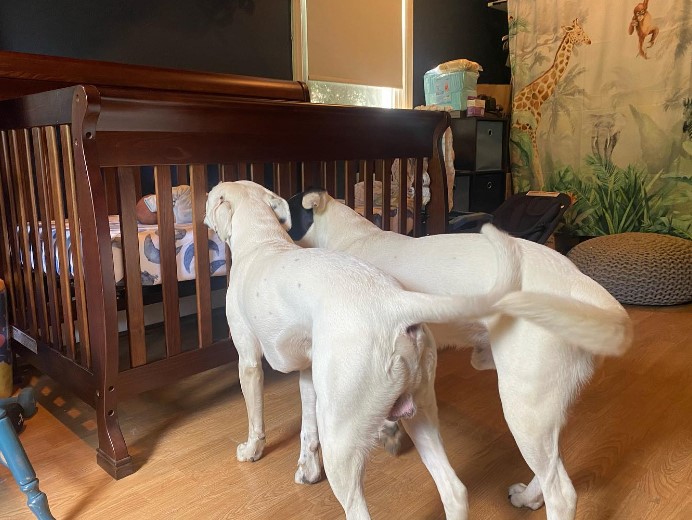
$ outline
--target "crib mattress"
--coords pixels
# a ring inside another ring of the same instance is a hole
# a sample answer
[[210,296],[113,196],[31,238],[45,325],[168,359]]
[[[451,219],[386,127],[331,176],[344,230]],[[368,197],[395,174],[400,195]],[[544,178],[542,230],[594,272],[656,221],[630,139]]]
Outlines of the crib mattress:
[[[158,227],[154,225],[138,225],[139,256],[142,285],[152,286],[161,284],[161,271]],[[195,279],[194,237],[192,224],[174,224],[177,272],[178,281],[182,281]],[[124,264],[119,216],[109,216],[111,244],[113,256],[115,280],[116,284],[122,284],[124,277]],[[207,229],[211,276],[221,276],[226,274],[225,245],[212,229]],[[57,250],[57,233],[54,224],[52,228],[51,239],[55,261],[55,270],[60,274],[60,268]],[[71,252],[71,240],[68,222],[65,222],[67,249]],[[69,264],[70,276],[74,274],[71,256]],[[44,254],[44,270],[47,264]]]

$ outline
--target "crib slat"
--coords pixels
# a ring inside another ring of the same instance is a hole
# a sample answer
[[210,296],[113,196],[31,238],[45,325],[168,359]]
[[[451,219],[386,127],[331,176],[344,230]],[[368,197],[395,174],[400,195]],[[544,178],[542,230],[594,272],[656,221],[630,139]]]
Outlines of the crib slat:
[[65,223],[65,214],[63,206],[62,184],[59,153],[55,128],[47,126],[46,133],[50,177],[51,197],[53,203],[56,235],[56,239],[58,246],[58,258],[60,269],[59,277],[62,300],[62,306],[63,330],[68,349],[68,355],[74,362],[76,353],[75,349],[74,319],[72,311],[72,298],[70,286],[70,271],[68,262]]
[[176,171],[177,185],[190,185],[190,178],[188,173],[188,169],[187,165],[176,165]]
[[[321,164],[315,161],[310,161],[306,163],[303,175],[302,191],[311,188],[319,188],[324,186],[324,183],[321,178],[322,171]],[[294,191],[290,196],[295,195]]]
[[12,161],[14,165],[15,177],[18,195],[18,206],[20,226],[18,231],[21,243],[21,250],[23,258],[23,273],[24,287],[28,304],[27,313],[27,327],[33,337],[37,335],[37,325],[36,304],[33,283],[33,272],[31,262],[31,256],[29,230],[29,218],[31,194],[28,193],[28,174],[21,147],[22,138],[19,134],[22,130],[12,130],[10,134],[10,146],[12,153]]
[[295,169],[295,165],[292,163],[278,163],[274,165],[274,190],[280,197],[289,198],[292,194],[297,192],[297,176],[294,175]]
[[345,204],[353,209],[355,203],[354,196],[354,186],[356,182],[356,169],[357,167],[355,161],[345,161],[345,191],[344,196]]
[[212,343],[211,300],[208,228],[203,222],[206,202],[206,173],[204,165],[192,165],[190,169],[190,177],[192,192],[193,233],[194,239],[195,269],[198,329],[199,348],[207,347]]
[[[76,192],[76,185],[74,163],[71,144],[72,140],[70,127],[66,125],[61,125],[60,130],[63,165],[69,226],[71,231],[71,251],[73,263],[75,302],[77,317],[77,323],[80,339],[80,350],[83,354],[82,363],[91,368],[91,352],[87,327],[88,322],[87,315],[85,290],[83,282],[84,275],[82,243]],[[113,171],[114,180],[117,172]],[[117,191],[114,184],[113,189]]]
[[[238,178],[238,170],[241,164],[243,169],[246,169],[246,163],[240,163],[235,165],[222,165],[220,176],[220,181],[227,182],[235,180]],[[227,245],[224,244],[224,248],[226,265],[226,275],[227,285],[229,285],[231,273],[231,257],[230,250]]]
[[250,173],[247,179],[261,184],[265,185],[265,163],[250,163]]
[[136,199],[138,200],[142,198],[142,193],[141,172],[141,168],[138,167],[134,169],[133,173],[133,177],[135,186]]
[[234,181],[238,179],[238,164],[223,164],[220,166],[219,179],[220,182],[227,182]]
[[169,166],[155,166],[154,171],[157,202],[158,229],[159,239],[164,315],[164,323],[167,353],[169,357],[181,353],[181,338],[180,333],[178,288],[174,220],[172,198],[171,170]]
[[398,232],[402,234],[407,234],[407,217],[408,209],[407,205],[408,179],[408,158],[399,158],[399,205],[397,214],[398,224]]
[[360,171],[364,181],[364,216],[371,221],[373,220],[373,180],[372,173],[370,170],[371,161],[361,161],[360,166]]
[[28,130],[22,130],[20,138],[20,149],[24,168],[27,173],[27,200],[31,230],[30,236],[31,240],[32,258],[34,269],[33,274],[35,295],[37,307],[36,312],[39,338],[47,342],[49,337],[47,303],[44,281],[44,268],[42,260],[42,249],[38,210],[36,199],[36,186],[35,181],[36,175],[31,153],[32,149],[30,135]]
[[418,158],[415,162],[416,166],[415,170],[414,187],[414,202],[413,200],[414,209],[413,236],[418,237],[422,236],[423,232],[421,215],[422,209],[422,197],[423,175],[423,158]]
[[250,167],[247,162],[238,162],[237,165],[237,177],[231,180],[239,180],[248,179],[250,175],[248,171]]
[[134,209],[138,200],[136,190],[136,178],[135,173],[138,169],[130,167],[119,167],[118,172],[118,179],[120,198],[121,216],[121,235],[124,264],[125,285],[127,292],[127,315],[130,361],[132,367],[140,366],[147,363],[145,335],[144,310],[142,292],[139,244],[137,219]]
[[14,305],[14,316],[16,323],[21,329],[28,329],[27,304],[27,298],[22,271],[21,256],[21,243],[19,231],[21,224],[17,199],[18,187],[16,178],[17,174],[12,158],[12,149],[10,145],[11,137],[9,132],[3,132],[3,155],[6,159],[7,165],[7,185],[8,189],[10,210],[10,229],[12,230],[10,236],[12,241],[14,276],[13,282],[16,287],[16,294],[18,298]]
[[4,144],[5,138],[5,134],[3,131],[0,137],[2,141],[2,156],[0,160],[0,240],[2,240],[2,251],[3,255],[0,259],[0,263],[2,270],[1,276],[8,282],[6,285],[10,298],[10,309],[18,303],[15,298],[14,283],[8,283],[14,279],[13,267],[10,252],[11,237],[16,233],[10,233],[11,227],[7,226],[10,221],[10,211],[9,202],[11,198],[8,192],[7,177],[9,174],[9,161]]
[[280,174],[280,166],[277,162],[272,165],[273,182],[273,191],[280,196],[283,189],[282,182],[282,177]]
[[[54,320],[49,318],[49,300],[46,294],[46,288],[48,284],[44,284],[44,278],[47,282],[48,276],[44,269],[43,260],[47,255],[46,238],[50,228],[49,224],[50,220],[41,200],[42,182],[45,166],[44,161],[45,157],[41,152],[41,146],[42,136],[39,128],[33,128],[31,132],[31,146],[35,163],[32,176],[35,180],[36,184],[32,191],[38,195],[38,201],[35,202],[34,211],[37,221],[33,224],[36,229],[34,247],[34,260],[37,272],[37,290],[39,301],[39,310],[42,322],[40,338],[47,344],[51,344],[51,335],[50,328]],[[50,264],[46,263],[46,269],[50,271]]]
[[[223,165],[221,169],[221,174],[219,180],[223,182],[227,182],[235,180],[238,178],[238,170],[241,169],[246,172],[248,166],[244,163],[239,163],[235,165]],[[224,245],[224,250],[226,257],[226,287],[231,280],[231,251],[228,247]]]
[[386,164],[384,160],[378,160],[376,165],[378,177],[382,179],[382,230],[390,230],[391,226],[391,165]]
[[336,197],[336,190],[337,168],[337,163],[334,161],[330,161],[325,164],[325,181],[323,186],[332,197]]
[[26,204],[28,213],[30,230],[29,237],[31,241],[29,245],[32,252],[31,260],[34,266],[32,273],[34,281],[34,296],[37,308],[33,310],[33,315],[40,333],[39,337],[44,338],[48,337],[48,312],[46,308],[46,294],[43,273],[43,264],[41,260],[41,239],[39,229],[39,218],[36,203],[36,190],[34,165],[31,156],[31,140],[29,136],[29,130],[21,130],[19,146],[23,168],[27,173],[26,180],[27,197]]
[[117,168],[113,167],[104,167],[102,171],[104,181],[104,185],[106,193],[107,206],[109,215],[119,214],[117,192]]
[[62,346],[62,337],[59,310],[59,294],[55,266],[56,264],[51,235],[51,223],[53,216],[51,201],[50,179],[46,137],[45,129],[34,128],[34,150],[37,167],[37,179],[39,202],[42,219],[43,230],[42,234],[43,250],[45,256],[51,330],[51,338],[48,342],[52,344],[54,349],[60,351]]

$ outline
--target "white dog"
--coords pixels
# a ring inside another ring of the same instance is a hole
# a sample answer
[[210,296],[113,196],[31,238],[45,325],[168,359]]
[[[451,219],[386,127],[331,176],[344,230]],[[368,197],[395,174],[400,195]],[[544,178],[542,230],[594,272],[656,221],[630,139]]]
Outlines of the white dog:
[[208,195],[205,221],[231,248],[232,266],[227,298],[227,315],[232,337],[239,356],[239,374],[249,419],[248,441],[237,446],[238,461],[255,461],[261,457],[265,442],[263,411],[263,389],[262,354],[273,368],[282,372],[299,371],[303,415],[299,466],[295,477],[297,482],[317,482],[321,474],[318,448],[321,444],[325,473],[348,519],[369,519],[362,488],[365,458],[385,420],[401,419],[440,491],[447,518],[467,519],[466,491],[448,462],[439,436],[434,388],[436,348],[424,322],[439,322],[481,317],[507,288],[515,284],[519,264],[514,246],[507,236],[489,226],[481,240],[492,242],[500,261],[509,268],[500,272],[493,290],[483,287],[485,296],[437,296],[405,291],[394,278],[345,253],[296,246],[283,228],[290,227],[290,213],[286,201],[259,185],[248,181],[220,183]]
[[[439,346],[459,346],[476,342],[472,363],[477,368],[496,368],[504,415],[526,461],[536,475],[529,485],[515,484],[508,489],[512,505],[538,509],[545,501],[548,520],[572,520],[576,510],[576,493],[559,457],[558,440],[567,409],[582,383],[589,379],[593,370],[592,355],[619,355],[631,345],[631,323],[625,310],[605,289],[583,274],[565,257],[547,247],[523,240],[512,239],[521,254],[521,274],[517,292],[508,295],[495,305],[505,314],[481,320],[482,330],[486,331],[485,341],[478,344],[478,337],[468,337],[469,327],[429,326]],[[391,232],[385,232],[321,190],[310,190],[289,199],[293,224],[290,234],[300,245],[344,251],[369,262],[395,277],[406,289],[441,294],[478,294],[489,289],[503,269],[487,239],[477,234],[437,235],[415,239]]]

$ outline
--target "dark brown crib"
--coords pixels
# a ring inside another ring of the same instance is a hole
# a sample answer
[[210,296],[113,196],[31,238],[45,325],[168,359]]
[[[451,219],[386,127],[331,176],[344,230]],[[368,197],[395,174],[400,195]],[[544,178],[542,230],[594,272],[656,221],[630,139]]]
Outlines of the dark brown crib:
[[[388,229],[394,226],[415,236],[444,232],[447,220],[446,181],[441,172],[440,139],[449,122],[445,113],[306,104],[303,84],[228,77],[216,84],[189,77],[176,89],[132,81],[133,85],[118,84],[110,64],[100,64],[111,72],[92,84],[75,85],[0,101],[0,233],[0,272],[7,285],[11,336],[16,354],[74,392],[96,410],[98,433],[97,462],[116,479],[132,473],[133,466],[118,420],[119,400],[237,359],[225,320],[223,294],[229,274],[221,274],[230,264],[230,252],[214,243],[202,221],[207,189],[220,180],[251,179],[286,197],[309,186],[321,186],[354,207],[356,182],[364,191],[363,214]],[[146,176],[153,176],[158,205],[159,222],[142,242],[134,210]],[[173,219],[172,186],[190,184],[193,203],[193,222],[183,231],[190,241],[181,247],[182,231]],[[423,158],[429,158],[430,202],[422,204]],[[31,79],[32,93],[43,80],[49,88],[74,83],[68,77]],[[24,81],[1,69],[5,97]],[[184,269],[194,265],[194,277],[181,281],[178,260],[182,254]],[[157,277],[141,269],[144,257],[157,262]],[[401,167],[398,179],[390,173],[395,160]],[[70,77],[79,78],[80,63],[70,61],[76,68]],[[381,187],[381,198],[373,202],[375,186]]]

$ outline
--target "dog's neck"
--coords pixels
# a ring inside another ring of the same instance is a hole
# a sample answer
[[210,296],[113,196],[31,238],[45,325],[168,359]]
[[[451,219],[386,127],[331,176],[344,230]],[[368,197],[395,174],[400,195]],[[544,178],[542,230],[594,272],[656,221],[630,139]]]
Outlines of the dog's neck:
[[[234,262],[245,255],[256,253],[261,247],[272,243],[275,247],[288,248],[296,247],[278,220],[274,212],[267,204],[250,201],[253,203],[241,203],[232,216],[232,231],[231,236],[227,241],[231,251],[232,258]],[[239,221],[247,225],[238,225]]]

